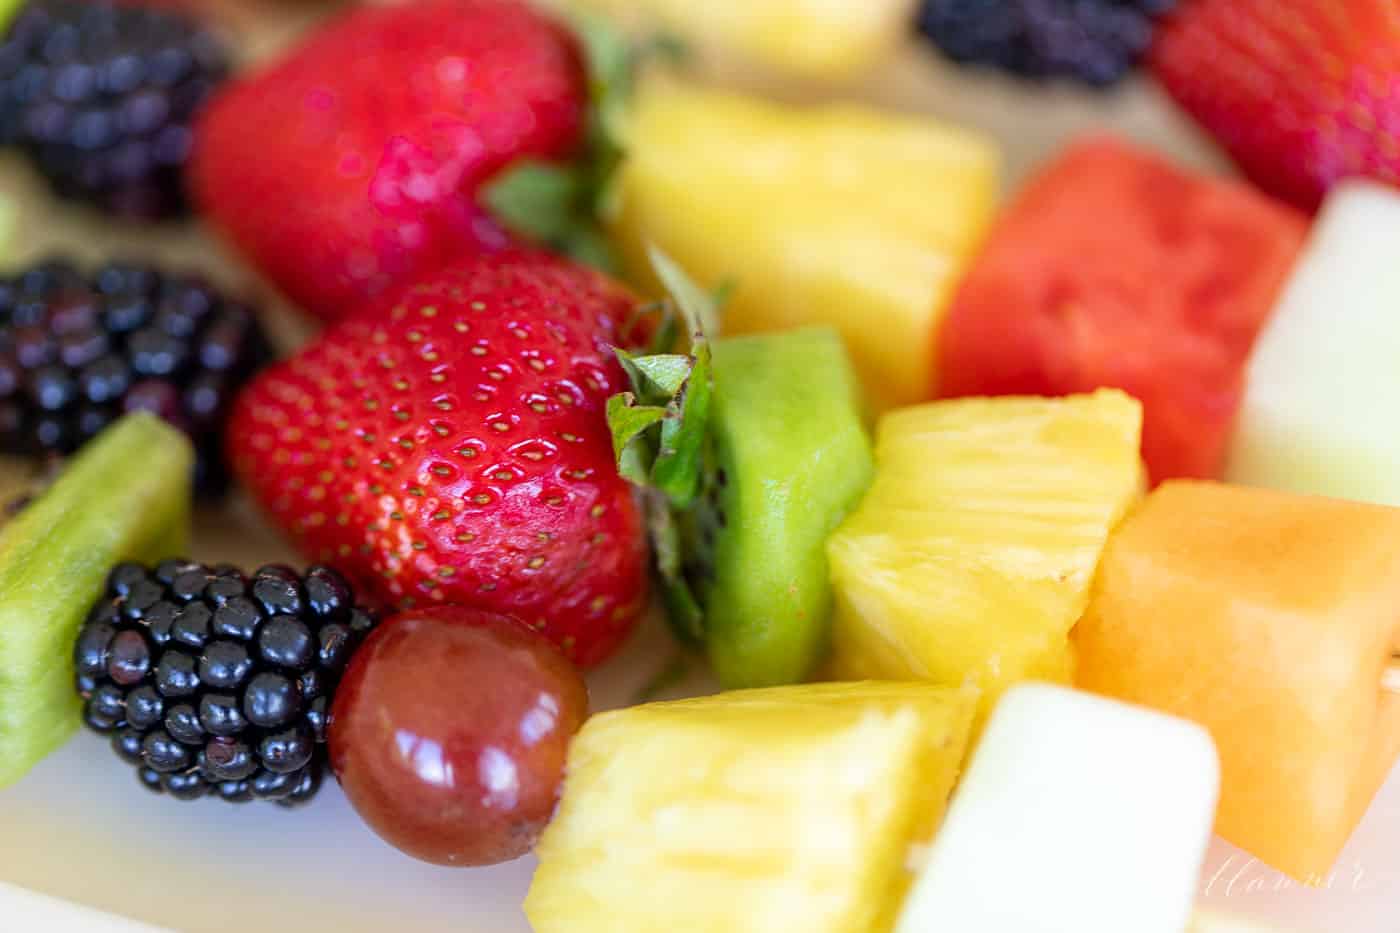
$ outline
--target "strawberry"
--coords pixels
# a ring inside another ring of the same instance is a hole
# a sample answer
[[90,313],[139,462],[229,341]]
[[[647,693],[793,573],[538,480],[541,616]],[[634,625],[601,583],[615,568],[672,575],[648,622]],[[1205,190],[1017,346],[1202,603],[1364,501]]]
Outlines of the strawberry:
[[238,398],[227,442],[236,474],[309,558],[336,566],[386,606],[461,603],[516,616],[542,632],[579,665],[590,666],[610,655],[633,625],[644,601],[646,555],[640,512],[616,468],[605,413],[607,398],[628,384],[610,347],[635,305],[633,296],[598,272],[542,253],[505,250],[452,266],[331,328],[296,355],[267,371]]
[[1178,102],[1221,142],[1249,177],[1265,190],[1305,208],[1315,208],[1335,181],[1358,174],[1400,184],[1400,5],[1394,0],[1187,0],[1163,24],[1150,59],[1157,76]]
[[339,319],[400,283],[410,282],[457,258],[510,245],[507,231],[479,203],[478,188],[516,159],[566,159],[583,144],[588,91],[582,56],[571,34],[518,0],[412,0],[404,5],[359,7],[322,29],[279,61],[227,86],[208,107],[196,129],[191,184],[196,201],[217,227],[293,301],[325,320]]

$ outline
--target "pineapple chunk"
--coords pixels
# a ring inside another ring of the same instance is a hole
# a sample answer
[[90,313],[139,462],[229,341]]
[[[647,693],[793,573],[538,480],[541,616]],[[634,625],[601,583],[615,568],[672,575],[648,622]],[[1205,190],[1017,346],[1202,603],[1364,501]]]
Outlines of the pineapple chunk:
[[598,715],[587,723],[572,745],[561,807],[537,848],[540,864],[524,906],[536,933],[754,933],[789,930],[807,933],[876,933],[889,929],[911,877],[904,865],[910,844],[927,840],[940,820],[962,760],[976,703],[975,691],[922,684],[869,682],[776,687],[638,707]]
[[983,716],[1006,688],[1026,678],[1068,682],[1074,666],[1067,634],[1085,610],[1093,576],[1108,535],[1142,491],[1141,405],[1116,389],[1058,399],[1004,397],[938,402],[890,413],[879,424],[876,481],[858,510],[827,544],[837,601],[832,669],[837,678],[925,679],[948,685],[974,684],[983,690]]
[[907,34],[916,4],[915,0],[757,0],[561,0],[553,0],[567,8],[602,14],[645,30],[663,29],[691,42],[736,54],[742,59],[782,74],[802,78],[836,80],[854,77],[882,62]]
[[817,323],[832,325],[842,334],[871,402],[879,410],[928,398],[933,384],[934,337],[964,263],[987,229],[998,197],[999,156],[993,144],[979,135],[923,118],[890,114],[849,105],[795,108],[719,91],[656,81],[643,86],[629,131],[630,151],[617,179],[617,212],[610,228],[632,279],[655,290],[645,247],[654,242],[706,286],[735,285],[724,316],[727,333],[785,330]]

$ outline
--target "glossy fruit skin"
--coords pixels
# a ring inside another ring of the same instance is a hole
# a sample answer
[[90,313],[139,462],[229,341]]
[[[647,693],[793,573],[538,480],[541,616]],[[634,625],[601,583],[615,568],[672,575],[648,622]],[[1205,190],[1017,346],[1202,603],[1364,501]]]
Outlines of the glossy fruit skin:
[[[302,575],[283,565],[267,565],[248,578],[231,566],[210,567],[182,559],[167,559],[152,567],[134,563],[117,564],[109,574],[106,594],[93,605],[74,647],[75,690],[84,702],[84,720],[93,731],[114,734],[113,749],[132,766],[162,776],[142,783],[183,800],[218,792],[226,799],[245,799],[220,789],[228,782],[248,783],[248,795],[294,807],[308,800],[318,786],[325,757],[325,711],[347,660],[376,620],[356,605],[349,585],[332,570],[319,566]],[[337,643],[339,652],[315,652],[315,641]],[[252,597],[230,595],[234,586]]]
[[1308,210],[1316,208],[1332,185],[1349,176],[1367,176],[1393,184],[1400,181],[1400,23],[1393,0],[1184,0],[1176,14],[1165,19],[1150,57],[1151,67],[1166,90],[1228,150],[1245,174],[1265,190]]
[[558,645],[573,662],[587,668],[608,656],[635,624],[645,597],[645,544],[638,510],[628,486],[617,473],[604,413],[607,398],[627,385],[610,347],[635,304],[631,295],[598,273],[541,253],[487,254],[421,282],[385,304],[338,326],[252,384],[236,404],[227,442],[236,473],[273,519],[303,551],[350,576],[357,589],[389,607],[464,603],[518,617]]
[[333,706],[329,737],[332,769],[359,815],[386,841],[416,858],[442,865],[463,866],[494,864],[528,853],[553,813],[559,795],[569,741],[588,715],[588,693],[582,678],[555,649],[517,620],[491,613],[454,606],[404,612],[387,620],[352,659]]
[[1075,394],[1103,387],[1121,388],[1144,403],[1143,453],[1153,483],[1176,477],[1214,478],[1220,474],[1243,391],[1244,368],[1258,332],[1269,315],[1308,233],[1304,215],[1239,183],[1194,176],[1155,155],[1111,136],[1092,136],[1077,142],[1029,183],[1000,219],[962,282],[938,338],[937,393],[940,397]]
[[518,157],[558,159],[570,156],[580,143],[587,96],[581,61],[569,34],[518,0],[416,0],[402,5],[360,7],[322,29],[280,61],[229,86],[212,101],[197,127],[191,178],[195,199],[214,223],[277,286],[304,309],[327,320],[342,318],[371,298],[459,256],[505,247],[510,239],[475,201],[477,187]]

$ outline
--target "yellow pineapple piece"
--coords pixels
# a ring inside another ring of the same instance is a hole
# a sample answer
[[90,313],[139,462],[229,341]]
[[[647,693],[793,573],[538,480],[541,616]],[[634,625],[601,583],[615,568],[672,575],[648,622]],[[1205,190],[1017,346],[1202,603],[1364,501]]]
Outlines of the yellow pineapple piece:
[[590,719],[572,745],[561,805],[537,849],[540,863],[524,907],[536,933],[767,933],[784,930],[806,933],[880,933],[889,929],[911,878],[905,866],[910,844],[927,840],[939,822],[962,760],[976,703],[976,691],[916,683],[871,682],[791,686],[731,692],[705,698],[653,704],[601,714]]
[[934,338],[964,263],[980,241],[994,211],[999,191],[999,156],[994,144],[980,135],[928,119],[842,104],[806,108],[792,107],[726,92],[653,80],[640,91],[628,133],[629,155],[617,176],[617,211],[610,228],[633,280],[654,288],[645,245],[654,242],[706,286],[735,285],[724,316],[726,333],[785,330],[816,323],[832,325],[841,333],[876,410],[928,399],[933,382]]
[[1006,688],[1026,678],[1068,682],[1074,666],[1067,634],[1086,609],[1091,583],[1107,538],[1141,492],[1141,404],[1115,389],[1056,400],[1013,397],[943,401],[892,412],[881,420],[877,436],[875,482],[862,504],[828,542],[836,601],[832,670],[838,678],[918,678],[949,685],[974,684],[983,690],[983,716]]
[[777,73],[803,78],[836,80],[857,76],[885,59],[908,34],[917,0],[687,0],[553,0],[567,8],[602,14],[616,21],[648,31],[663,30],[687,42],[724,51]]

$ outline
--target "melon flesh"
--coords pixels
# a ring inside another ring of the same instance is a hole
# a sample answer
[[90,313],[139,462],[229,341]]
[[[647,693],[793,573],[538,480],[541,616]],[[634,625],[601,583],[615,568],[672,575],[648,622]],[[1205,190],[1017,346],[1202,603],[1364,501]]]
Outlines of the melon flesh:
[[1400,405],[1400,222],[1400,191],[1369,182],[1348,182],[1330,195],[1309,245],[1250,361],[1247,392],[1238,422],[1228,470],[1230,481],[1400,506],[1400,431],[1386,429]]
[[1400,752],[1400,698],[1379,689],[1383,673],[1400,641],[1400,509],[1209,483],[1172,482],[1156,490],[1110,539],[1086,614],[1073,633],[1078,652],[1077,686],[1196,721],[1210,730],[1221,754],[1222,782],[1216,832],[1263,861],[1304,882],[1323,880]]

